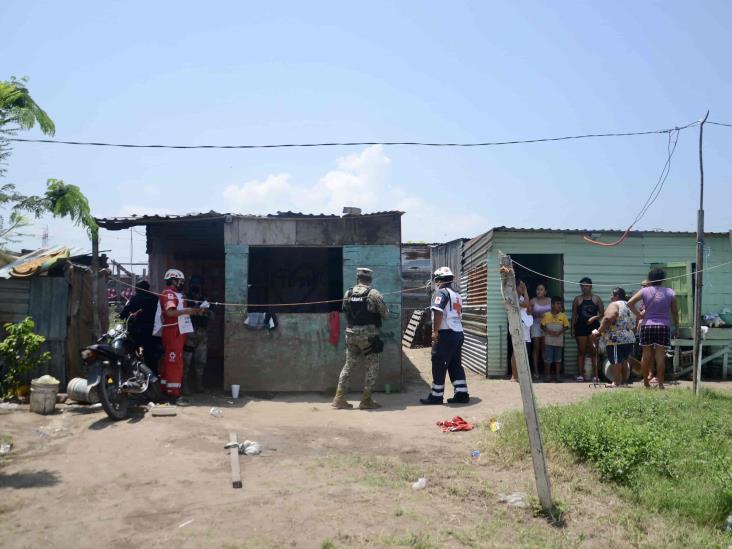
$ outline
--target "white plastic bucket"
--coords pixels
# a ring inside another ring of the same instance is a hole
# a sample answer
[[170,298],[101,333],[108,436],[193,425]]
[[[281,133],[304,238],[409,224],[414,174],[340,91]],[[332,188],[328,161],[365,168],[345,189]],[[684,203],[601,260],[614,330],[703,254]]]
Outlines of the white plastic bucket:
[[45,384],[37,383],[37,380],[32,380],[30,394],[30,411],[43,415],[52,414],[55,410],[56,400],[59,387],[59,383],[51,384]]
[[240,385],[236,384],[238,385],[231,385],[231,388],[232,398],[237,399],[239,398],[240,386]]

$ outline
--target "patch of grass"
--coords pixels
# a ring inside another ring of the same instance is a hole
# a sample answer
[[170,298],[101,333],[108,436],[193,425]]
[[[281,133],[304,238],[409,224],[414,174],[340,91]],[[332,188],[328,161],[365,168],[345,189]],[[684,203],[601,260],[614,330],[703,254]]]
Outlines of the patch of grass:
[[327,539],[323,541],[321,545],[321,549],[336,549],[336,545],[331,539]]
[[[624,497],[647,509],[705,527],[719,528],[732,508],[732,416],[732,396],[706,390],[698,399],[691,391],[674,390],[660,391],[619,390],[595,395],[588,401],[567,406],[551,406],[540,409],[540,420],[547,450],[551,455],[563,448],[580,460],[591,464],[603,479],[612,482]],[[512,462],[529,456],[528,441],[523,416],[517,412],[505,416],[495,444],[489,442],[497,436],[485,430],[484,446],[503,460]]]
[[412,533],[405,536],[391,536],[383,537],[380,541],[385,544],[395,546],[410,547],[416,549],[435,549],[440,546],[433,541],[432,537],[428,534],[420,533],[416,534]]

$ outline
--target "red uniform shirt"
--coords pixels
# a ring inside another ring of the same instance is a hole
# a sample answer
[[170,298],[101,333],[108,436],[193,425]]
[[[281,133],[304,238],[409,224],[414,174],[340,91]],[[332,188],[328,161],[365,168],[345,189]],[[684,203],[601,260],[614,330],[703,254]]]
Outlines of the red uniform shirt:
[[177,317],[171,317],[166,314],[167,311],[171,309],[177,309],[180,302],[179,295],[174,289],[167,288],[162,291],[160,298],[160,304],[162,312],[162,319],[163,329],[178,328],[178,322]]

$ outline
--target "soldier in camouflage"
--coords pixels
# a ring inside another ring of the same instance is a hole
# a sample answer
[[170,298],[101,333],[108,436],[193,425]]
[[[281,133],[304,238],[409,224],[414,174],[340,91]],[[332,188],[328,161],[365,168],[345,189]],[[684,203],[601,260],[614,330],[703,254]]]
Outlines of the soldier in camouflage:
[[338,409],[350,409],[354,407],[346,400],[352,368],[364,364],[366,370],[364,390],[359,409],[374,409],[382,407],[372,399],[373,388],[378,374],[378,356],[383,349],[383,343],[379,337],[379,329],[382,319],[387,318],[388,311],[382,295],[371,287],[373,276],[372,270],[367,268],[357,268],[357,284],[346,292],[343,301],[343,311],[346,315],[347,326],[346,333],[346,361],[340,375],[336,394],[331,406]]

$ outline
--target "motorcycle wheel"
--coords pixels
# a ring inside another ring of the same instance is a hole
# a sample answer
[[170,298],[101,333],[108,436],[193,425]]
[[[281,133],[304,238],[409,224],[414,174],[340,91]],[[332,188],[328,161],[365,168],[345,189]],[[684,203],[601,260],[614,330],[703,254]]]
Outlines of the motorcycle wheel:
[[101,378],[98,388],[99,398],[103,408],[109,417],[116,421],[121,420],[126,418],[128,414],[128,396],[119,391],[119,385],[121,381],[118,375],[118,368],[108,365],[102,369]]

